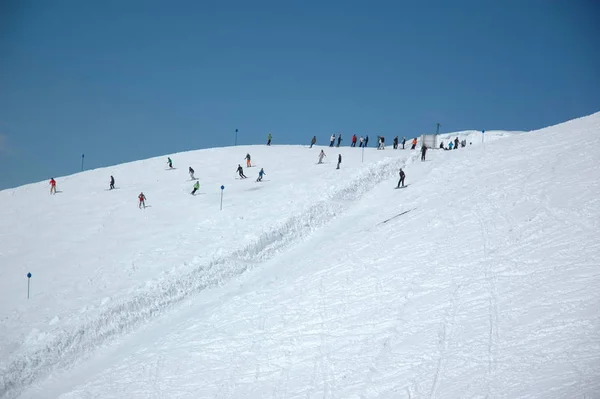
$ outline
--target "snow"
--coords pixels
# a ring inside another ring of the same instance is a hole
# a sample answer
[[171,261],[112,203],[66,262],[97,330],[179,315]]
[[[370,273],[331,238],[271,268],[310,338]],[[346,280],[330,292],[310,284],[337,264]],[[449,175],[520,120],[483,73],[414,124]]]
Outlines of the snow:
[[[0,231],[0,397],[55,398],[337,397],[342,398],[397,397],[595,397],[600,387],[600,271],[597,260],[600,253],[600,151],[600,113],[534,132],[486,132],[485,141],[453,151],[428,151],[425,163],[417,151],[367,149],[361,163],[361,149],[288,146],[256,146],[213,149],[171,155],[176,170],[166,170],[166,156],[57,178],[59,193],[50,197],[46,181],[0,192],[0,216],[8,228]],[[234,170],[248,151],[258,166],[245,169],[248,180],[234,180]],[[200,195],[192,196],[187,167],[192,166],[200,180]],[[408,188],[395,190],[398,167],[406,171]],[[140,211],[135,197],[143,190],[151,207]],[[317,153],[324,148],[328,163],[316,166]],[[107,192],[109,175],[115,175],[117,190]],[[32,272],[30,300],[26,300],[27,272]],[[260,167],[265,167],[265,182],[255,183]],[[223,211],[219,211],[221,183],[225,185]],[[338,152],[344,157],[340,171],[334,169]],[[461,132],[460,137],[480,137],[477,132]]]

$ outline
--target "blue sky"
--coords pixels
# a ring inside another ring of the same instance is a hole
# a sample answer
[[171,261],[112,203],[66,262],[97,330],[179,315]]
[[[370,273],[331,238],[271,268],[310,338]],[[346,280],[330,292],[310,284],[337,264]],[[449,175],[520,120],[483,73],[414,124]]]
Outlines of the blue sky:
[[410,136],[435,131],[435,122],[441,122],[443,132],[469,129],[531,130],[600,111],[600,5],[594,1],[478,1],[284,1],[158,1],[2,0],[0,8],[0,189],[77,172],[84,152],[88,169],[198,148],[233,145],[235,128],[239,129],[238,144],[263,143],[270,131],[276,144],[307,144],[314,134],[323,144],[332,132]]

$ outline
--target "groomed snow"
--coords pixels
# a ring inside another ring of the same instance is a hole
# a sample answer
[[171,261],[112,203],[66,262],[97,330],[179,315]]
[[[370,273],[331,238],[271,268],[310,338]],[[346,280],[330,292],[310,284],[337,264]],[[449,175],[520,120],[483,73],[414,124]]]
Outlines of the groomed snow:
[[[418,151],[366,150],[363,164],[359,148],[324,148],[329,164],[315,165],[320,147],[253,146],[198,151],[172,155],[176,170],[166,170],[166,156],[56,179],[61,193],[50,197],[46,182],[0,192],[0,216],[8,228],[0,231],[0,397],[120,398],[279,397],[412,397],[594,397],[600,388],[600,200],[600,150],[600,114],[529,133],[494,132],[472,146],[454,151],[428,151],[428,162],[420,162]],[[258,167],[246,169],[248,180],[234,180],[236,166],[249,151]],[[192,198],[187,167],[193,166],[200,181],[202,194]],[[406,167],[408,188],[395,190],[398,167]],[[135,196],[143,190],[151,207],[139,211]],[[26,300],[26,272],[32,272],[32,297]],[[119,190],[107,192],[109,175],[115,176]],[[267,174],[263,183],[253,182],[261,166]],[[220,185],[225,184],[223,211],[219,211]],[[344,157],[341,170],[334,170],[337,153]]]

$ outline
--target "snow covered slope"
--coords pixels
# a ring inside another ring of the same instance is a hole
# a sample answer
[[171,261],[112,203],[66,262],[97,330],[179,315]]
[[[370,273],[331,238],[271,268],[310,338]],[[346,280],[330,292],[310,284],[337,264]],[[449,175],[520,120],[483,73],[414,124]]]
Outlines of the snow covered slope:
[[[59,195],[40,194],[44,183],[0,192],[1,215],[11,229],[1,231],[0,397],[118,398],[287,397],[593,397],[600,388],[600,240],[599,231],[600,113],[546,129],[454,151],[429,151],[427,162],[419,162],[417,151],[367,150],[362,164],[359,149],[325,150],[329,158],[341,152],[345,159],[339,172],[334,164],[314,165],[319,149],[292,147],[230,148],[173,155],[177,171],[165,171],[162,157],[59,179]],[[248,149],[267,174],[265,183],[255,183],[256,167],[245,181],[234,180],[234,169]],[[189,163],[196,169],[204,195],[192,198],[186,170]],[[395,191],[397,167],[406,166],[408,188]],[[119,191],[107,192],[97,187],[114,173]],[[135,196],[143,189],[152,208],[138,211]],[[26,272],[32,271],[33,297],[26,301]],[[226,184],[224,210],[219,212],[219,185]]]

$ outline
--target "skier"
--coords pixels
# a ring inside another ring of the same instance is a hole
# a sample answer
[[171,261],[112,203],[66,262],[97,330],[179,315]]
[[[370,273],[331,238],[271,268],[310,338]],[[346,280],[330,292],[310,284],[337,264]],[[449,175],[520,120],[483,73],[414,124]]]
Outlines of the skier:
[[338,156],[338,161],[336,169],[340,169],[340,165],[342,161],[342,157],[340,153]]
[[266,174],[263,169],[262,167],[261,170],[260,169],[258,177],[256,181],[258,182],[262,181],[263,175],[267,175]]
[[378,142],[377,150],[380,150],[381,148],[381,136],[377,136],[377,144]]
[[193,191],[190,193],[193,195],[195,195],[196,192],[199,188],[199,181],[196,181],[193,187]]
[[364,143],[364,140],[363,136],[360,136],[359,141],[359,147],[363,147]]
[[237,170],[236,170],[240,177],[241,179],[246,178],[246,177],[243,172],[243,169],[239,163],[238,166]]
[[330,138],[330,143],[329,147],[333,147],[335,142],[335,134],[332,134]]
[[406,138],[404,137],[403,136],[402,142],[403,150],[405,149]]
[[191,179],[191,180],[195,180],[194,173],[195,173],[194,169],[190,166],[188,169]]
[[414,150],[416,148],[417,142],[417,138],[414,138],[412,142],[411,150]]
[[272,136],[270,132],[268,135],[268,140],[266,145],[269,146],[271,145]]
[[357,139],[356,135],[354,134],[352,137],[351,147],[356,147]]
[[146,198],[142,191],[138,196],[139,202],[138,208],[139,206],[140,210],[143,206],[144,210],[146,207],[145,202]]
[[168,157],[168,161],[167,162],[170,169],[171,169],[173,168],[172,163],[172,161],[170,157]]
[[337,147],[339,147],[341,143],[342,139],[341,134],[340,132],[338,135],[337,143]]
[[453,148],[453,143],[451,140],[448,145],[448,150],[452,150]]
[[393,140],[393,149],[398,149],[398,136],[395,136]]
[[454,149],[458,149],[459,147],[459,140],[457,136],[454,141]]
[[399,173],[400,178],[398,183],[397,188],[404,187],[405,174],[401,167]]
[[423,144],[421,148],[421,161],[425,161],[427,148],[425,144]]
[[114,187],[115,183],[115,180],[113,176],[111,174],[110,179],[110,190],[112,190],[116,187]]
[[444,146],[444,142],[442,141],[441,140],[440,147],[438,148],[442,149],[446,148]]
[[319,155],[319,159],[318,164],[322,164],[323,162],[323,158],[326,157],[326,156],[323,150],[322,149]]
[[51,187],[50,190],[50,194],[56,194],[56,182],[54,178],[51,178],[50,182],[49,183]]
[[312,146],[315,145],[317,140],[316,141],[316,136],[313,136],[312,140],[311,141],[310,148],[314,147]]
[[366,148],[368,145],[369,138],[367,134],[365,138],[364,147]]
[[385,148],[385,140],[384,136],[381,136],[381,150],[384,150]]
[[247,167],[251,167],[251,158],[249,153],[247,153],[246,157],[244,159],[246,160],[247,166]]

